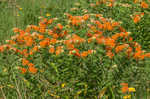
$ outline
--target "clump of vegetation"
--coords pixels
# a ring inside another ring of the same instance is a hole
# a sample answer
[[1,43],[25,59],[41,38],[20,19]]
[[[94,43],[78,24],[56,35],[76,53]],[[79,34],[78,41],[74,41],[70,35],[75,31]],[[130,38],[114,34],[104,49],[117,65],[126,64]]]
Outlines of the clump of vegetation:
[[[18,27],[13,28],[13,35],[8,39],[3,42],[0,46],[0,60],[1,64],[0,71],[1,80],[0,78],[1,97],[12,99],[16,98],[22,99],[27,98],[36,99],[40,98],[67,99],[103,99],[118,99],[122,98],[127,99],[148,97],[150,80],[149,60],[150,56],[150,52],[147,50],[143,50],[144,47],[139,43],[142,38],[136,39],[133,33],[134,32],[142,28],[141,21],[145,21],[148,19],[142,19],[147,13],[148,6],[147,2],[130,1],[126,2],[110,0],[91,1],[75,3],[75,7],[70,9],[69,12],[67,8],[65,11],[70,13],[65,13],[58,17],[54,17],[48,12],[49,8],[44,7],[45,14],[39,18],[39,23],[23,26],[22,29]],[[124,18],[120,19],[127,8],[131,13],[130,6],[133,10],[134,7],[140,6],[142,10],[130,17],[129,14],[124,15]],[[34,19],[38,20],[38,19],[33,13]],[[19,7],[22,11],[24,8]],[[120,9],[120,13],[116,12]],[[88,6],[86,9],[85,3]],[[119,16],[115,17],[116,13]]]

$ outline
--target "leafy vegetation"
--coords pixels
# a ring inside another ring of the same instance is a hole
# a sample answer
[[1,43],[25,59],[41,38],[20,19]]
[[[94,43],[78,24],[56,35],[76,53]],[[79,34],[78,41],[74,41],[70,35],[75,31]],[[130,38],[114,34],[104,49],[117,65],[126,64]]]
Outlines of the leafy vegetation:
[[150,68],[149,70],[150,62],[150,52],[149,47],[150,41],[149,27],[149,9],[150,1],[130,0],[123,1],[121,0],[66,0],[32,0],[28,1],[24,0],[17,0],[16,2],[2,1],[0,3],[0,38],[1,42],[0,49],[0,97],[7,99],[82,99],[146,99],[150,99]]

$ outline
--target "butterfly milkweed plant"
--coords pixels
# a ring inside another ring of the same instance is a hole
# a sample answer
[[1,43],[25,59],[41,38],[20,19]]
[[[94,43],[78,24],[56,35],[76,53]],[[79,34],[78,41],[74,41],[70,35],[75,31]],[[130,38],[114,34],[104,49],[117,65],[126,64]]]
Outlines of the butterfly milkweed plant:
[[[16,27],[12,28],[13,35],[8,39],[1,43],[0,48],[0,74],[1,78],[0,85],[1,92],[0,97],[5,97],[2,99],[133,99],[149,99],[144,97],[150,93],[150,62],[150,51],[143,49],[143,44],[149,44],[141,41],[143,40],[145,32],[142,30],[140,35],[139,31],[144,28],[143,23],[149,21],[145,19],[148,15],[150,0],[129,0],[125,1],[121,0],[91,0],[87,3],[88,9],[80,7],[80,3],[75,4],[76,8],[71,8],[71,12],[64,12],[61,17],[54,17],[50,14],[40,17],[38,24],[33,24],[27,25],[24,29]],[[76,13],[77,9],[82,9],[84,13]],[[118,14],[117,10],[122,14]],[[132,32],[138,33],[136,35]]]

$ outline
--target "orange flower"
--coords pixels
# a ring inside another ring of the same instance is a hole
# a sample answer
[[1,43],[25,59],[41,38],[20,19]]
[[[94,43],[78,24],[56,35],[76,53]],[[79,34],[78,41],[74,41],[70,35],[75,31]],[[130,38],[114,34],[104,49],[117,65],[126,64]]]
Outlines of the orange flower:
[[92,54],[93,52],[93,50],[88,50],[88,54]]
[[129,37],[129,41],[133,41],[133,38],[131,37]]
[[53,44],[55,44],[57,41],[57,39],[52,39],[49,41]]
[[124,45],[120,45],[115,48],[115,52],[118,53],[124,49],[124,48],[128,47],[128,44],[122,44]]
[[23,58],[22,61],[22,65],[24,65],[24,66],[30,63],[29,62],[27,59]]
[[56,51],[56,55],[58,55],[63,52],[65,51],[62,49],[57,49]]
[[73,50],[69,51],[69,54],[76,55],[74,56],[80,57],[81,56],[78,49],[74,48]]
[[89,16],[88,14],[87,14],[83,16],[83,20],[88,20]]
[[59,22],[57,25],[57,26],[61,31],[63,28],[63,24],[62,26]]
[[116,43],[115,45],[115,40],[109,37],[105,39],[105,45],[112,47],[112,48],[115,47]]
[[56,49],[56,55],[58,55],[63,52],[64,52],[63,47],[64,46],[58,46]]
[[120,33],[119,33],[112,35],[112,37],[111,38],[115,40],[117,40],[117,39],[120,35]]
[[111,51],[107,51],[106,53],[106,57],[107,56],[111,59],[112,59],[114,55]]
[[33,55],[33,51],[31,51],[30,50],[29,55]]
[[59,35],[59,37],[63,37],[68,34],[67,30],[66,30],[65,31],[64,30],[62,34],[61,32]]
[[83,51],[81,54],[81,57],[87,57],[88,56],[88,52],[87,51]]
[[31,24],[31,28],[34,30],[39,31],[40,28],[38,26],[32,25]]
[[40,27],[39,30],[40,33],[45,33],[46,31],[45,27]]
[[113,22],[112,25],[114,27],[119,26],[121,24],[118,22]]
[[106,41],[104,36],[103,36],[99,38],[96,38],[97,43],[100,44],[104,44],[105,42]]
[[144,8],[148,8],[149,6],[146,2],[142,1],[141,3],[141,7]]
[[33,73],[33,74],[37,73],[37,68],[33,67],[29,67],[29,72]]
[[32,46],[33,42],[33,40],[31,36],[29,35],[25,36],[24,35],[25,45],[28,46]]
[[27,72],[27,69],[19,67],[21,68],[18,69],[20,69],[22,74],[23,74]]
[[4,46],[0,46],[0,52],[3,52],[4,50]]
[[133,19],[134,23],[136,23],[140,21],[141,17],[139,15],[135,15]]
[[53,31],[49,29],[48,32],[49,35],[53,35]]
[[54,53],[55,51],[54,47],[52,47],[49,49],[49,53]]
[[122,87],[122,89],[121,87],[122,93],[126,93],[128,90],[128,83],[121,83]]
[[34,65],[35,64],[31,63],[26,64],[29,66],[27,67],[34,67]]
[[25,30],[25,32],[29,33],[31,31],[32,27],[30,26],[28,26]]
[[133,57],[136,59],[140,57],[142,53],[142,51],[139,51],[133,54],[135,55]]
[[74,49],[74,45],[72,44],[67,44],[67,49],[71,50]]
[[46,40],[44,40],[39,43],[42,48],[46,47],[48,45],[48,41]]
[[38,50],[38,46],[35,46],[31,49],[35,52],[39,51]]
[[44,35],[41,35],[39,34],[37,35],[39,40],[40,40],[44,39]]
[[56,33],[52,35],[54,39],[57,39],[59,37],[57,33]]
[[50,24],[52,24],[53,20],[54,19],[49,19],[47,23]]

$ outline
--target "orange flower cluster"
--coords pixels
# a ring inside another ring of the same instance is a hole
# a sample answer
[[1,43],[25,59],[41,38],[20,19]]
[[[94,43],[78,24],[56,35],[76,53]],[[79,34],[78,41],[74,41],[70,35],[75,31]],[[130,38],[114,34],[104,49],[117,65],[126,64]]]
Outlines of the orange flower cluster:
[[135,92],[136,91],[135,88],[131,87],[128,87],[128,83],[121,83],[120,85],[122,86],[121,91],[122,89],[122,93],[131,92]]
[[[92,54],[98,50],[97,47],[93,47],[96,49],[88,49],[85,51],[81,51],[80,47],[78,47],[82,44],[90,44],[93,42],[97,44],[97,46],[103,45],[105,46],[103,50],[106,50],[106,56],[107,56],[111,59],[117,54],[121,52],[125,52],[128,58],[134,58],[138,60],[140,59],[144,59],[145,57],[150,58],[150,53],[145,53],[145,52],[141,50],[141,48],[137,42],[133,42],[131,37],[129,36],[129,32],[125,32],[127,31],[122,27],[121,26],[119,22],[115,22],[111,19],[104,18],[101,14],[94,14],[95,20],[90,20],[90,17],[93,17],[93,15],[85,14],[87,15],[79,16],[73,16],[69,14],[66,14],[68,18],[68,22],[69,21],[67,25],[72,25],[69,27],[75,27],[81,25],[83,26],[83,30],[85,26],[86,27],[88,31],[83,38],[78,35],[74,33],[69,33],[69,30],[65,28],[64,27],[60,22],[49,29],[48,30],[48,25],[54,24],[53,23],[54,20],[55,22],[55,18],[51,19],[42,18],[38,26],[34,25],[29,25],[25,30],[17,29],[19,28],[14,28],[13,30],[16,35],[11,37],[11,40],[7,40],[7,44],[3,45],[0,46],[0,52],[4,52],[7,48],[7,50],[11,50],[20,55],[22,59],[22,65],[24,66],[28,66],[28,69],[22,68],[20,68],[21,72],[24,73],[28,71],[34,74],[37,72],[37,68],[35,68],[34,64],[29,62],[30,56],[31,56],[41,51],[41,49],[45,49],[46,50],[51,54],[60,55],[58,54],[64,53],[71,54],[78,57],[79,58],[84,58],[91,54]],[[112,31],[117,28],[120,32],[121,33],[109,34],[110,35],[105,34],[105,31],[110,32],[108,31]],[[82,24],[83,22],[89,23],[91,24]],[[120,42],[122,43],[124,44],[120,44]]]
[[141,3],[141,7],[144,8],[149,8],[149,6],[146,2],[142,1]]
[[128,83],[121,83],[120,85],[122,86],[121,91],[122,89],[122,93],[126,93],[128,90]]
[[134,23],[138,23],[141,19],[142,16],[143,18],[144,14],[145,13],[139,13],[141,14],[136,14],[133,18]]
[[[37,72],[37,68],[35,68],[33,63],[30,63],[27,59],[23,58],[22,61],[22,65],[24,66],[28,66],[28,71],[34,74]],[[23,74],[27,72],[27,69],[25,68],[19,68]]]

